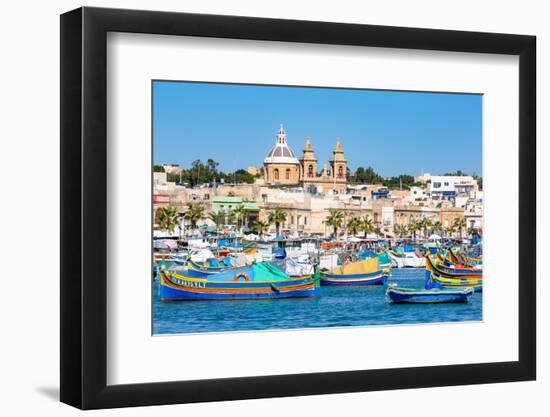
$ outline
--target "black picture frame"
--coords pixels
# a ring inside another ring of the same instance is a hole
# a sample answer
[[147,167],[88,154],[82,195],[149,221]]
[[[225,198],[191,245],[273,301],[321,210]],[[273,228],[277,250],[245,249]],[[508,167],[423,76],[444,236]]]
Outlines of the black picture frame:
[[[291,396],[533,380],[536,376],[536,146],[535,138],[536,80],[536,38],[532,36],[303,21],[148,11],[93,8],[85,7],[63,14],[61,18],[61,355],[61,401],[79,408],[89,409]],[[106,264],[107,216],[107,180],[106,42],[108,32],[120,32],[328,44],[515,55],[519,56],[519,266],[519,361],[507,362],[264,376],[107,386],[107,282]]]

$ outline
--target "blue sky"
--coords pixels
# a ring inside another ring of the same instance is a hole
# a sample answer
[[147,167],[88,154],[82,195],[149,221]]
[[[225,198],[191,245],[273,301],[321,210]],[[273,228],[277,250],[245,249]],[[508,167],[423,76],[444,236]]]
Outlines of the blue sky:
[[220,170],[227,171],[262,165],[264,157],[273,145],[280,123],[285,127],[289,144],[299,158],[307,136],[311,137],[320,170],[324,161],[328,161],[337,138],[342,142],[349,166],[353,171],[359,166],[371,166],[382,176],[393,176],[401,174],[419,175],[421,171],[436,174],[459,170],[481,175],[482,123],[482,96],[478,95],[287,87],[154,81],[153,115],[154,164],[175,163],[188,168],[193,160],[212,158],[220,163]]

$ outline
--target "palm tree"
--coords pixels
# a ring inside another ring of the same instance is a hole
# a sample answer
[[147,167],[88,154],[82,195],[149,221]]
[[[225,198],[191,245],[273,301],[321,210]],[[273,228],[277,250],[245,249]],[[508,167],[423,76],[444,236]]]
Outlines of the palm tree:
[[456,230],[457,232],[458,230],[459,236],[457,237],[461,237],[462,235],[462,230],[466,227],[466,223],[464,218],[458,217],[456,217],[453,222],[453,225]]
[[337,209],[329,209],[329,214],[326,219],[325,222],[329,225],[333,227],[333,237],[337,239],[337,235],[338,229],[342,226],[343,220],[343,214],[341,210]]
[[425,239],[428,235],[428,227],[429,229],[432,225],[432,223],[430,219],[426,217],[423,217],[419,222],[419,227],[422,231]]
[[361,228],[362,220],[359,218],[354,216],[348,221],[347,228],[348,232],[352,235],[356,235]]
[[237,222],[237,229],[240,231],[242,227],[244,227],[245,223],[245,219],[248,213],[244,206],[242,205],[234,209],[233,212],[235,214]]
[[184,219],[191,221],[191,228],[195,229],[198,221],[204,219],[204,208],[201,204],[193,203],[187,203],[187,210],[184,215]]
[[408,229],[411,234],[412,232],[413,238],[415,241],[416,239],[416,234],[420,229],[420,223],[417,218],[413,218],[409,220]]
[[456,230],[454,226],[454,225],[450,224],[446,229],[444,227],[444,230],[446,233],[448,237],[452,237]]
[[407,226],[402,224],[396,224],[394,227],[394,232],[400,237],[404,237],[408,232]]
[[439,221],[434,221],[432,225],[432,231],[435,233],[439,232],[443,230],[443,226],[441,222]]
[[253,231],[258,235],[263,238],[263,234],[267,231],[269,227],[269,223],[264,221],[258,220],[253,227]]
[[368,234],[373,232],[375,228],[372,219],[367,215],[361,220],[360,230],[364,232],[364,236],[366,239]]
[[287,217],[287,216],[286,212],[281,209],[277,208],[272,212],[269,213],[268,220],[269,223],[272,224],[274,223],[276,228],[276,234],[278,237],[280,229],[280,225],[286,221]]
[[172,206],[161,207],[157,212],[157,223],[160,229],[168,231],[171,234],[179,224],[179,215],[176,207]]
[[224,210],[221,210],[217,212],[212,212],[209,214],[209,218],[216,224],[217,229],[218,229],[225,223],[225,219],[226,215]]
[[226,220],[227,224],[232,224],[236,221],[236,217],[235,210],[229,209],[228,210],[226,214]]

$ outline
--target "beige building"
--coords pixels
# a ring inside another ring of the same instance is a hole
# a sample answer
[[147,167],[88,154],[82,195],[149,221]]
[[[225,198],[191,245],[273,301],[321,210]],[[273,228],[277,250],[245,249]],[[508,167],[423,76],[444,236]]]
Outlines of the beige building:
[[250,174],[255,176],[256,175],[261,174],[262,170],[263,169],[254,166],[250,166],[247,168],[247,172]]
[[281,185],[285,186],[295,185],[299,185],[300,179],[300,164],[293,151],[287,143],[286,133],[281,125],[277,135],[275,146],[269,152],[264,161],[264,174],[266,183],[273,185]]
[[274,186],[300,186],[309,191],[313,186],[318,191],[324,192],[331,191],[341,194],[345,193],[347,185],[347,163],[341,143],[337,140],[328,168],[325,164],[322,172],[318,175],[318,162],[310,138],[307,138],[300,161],[288,144],[286,133],[282,126],[278,132],[275,144],[264,160],[264,178],[266,184]]

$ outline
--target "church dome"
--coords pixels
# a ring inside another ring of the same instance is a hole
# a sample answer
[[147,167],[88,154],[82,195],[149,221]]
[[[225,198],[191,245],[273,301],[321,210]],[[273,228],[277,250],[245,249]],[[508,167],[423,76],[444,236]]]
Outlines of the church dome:
[[293,151],[288,145],[286,139],[286,133],[281,124],[281,126],[277,135],[276,143],[272,149],[269,152],[264,160],[264,163],[278,163],[295,164],[299,164],[299,162],[295,155]]

